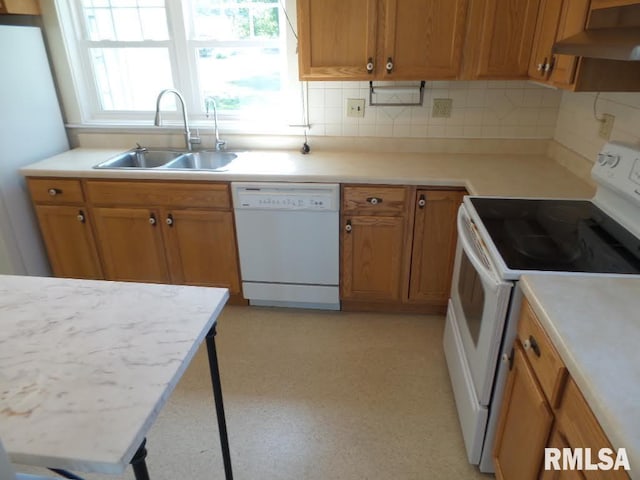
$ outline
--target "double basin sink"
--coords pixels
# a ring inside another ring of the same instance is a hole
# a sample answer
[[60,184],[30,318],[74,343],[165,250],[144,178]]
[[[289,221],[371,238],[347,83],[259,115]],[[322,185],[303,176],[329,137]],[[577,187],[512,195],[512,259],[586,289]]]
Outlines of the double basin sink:
[[211,150],[189,151],[155,150],[151,149],[134,149],[118,155],[95,166],[94,168],[105,169],[162,169],[195,170],[223,171],[227,165],[237,157],[235,153]]

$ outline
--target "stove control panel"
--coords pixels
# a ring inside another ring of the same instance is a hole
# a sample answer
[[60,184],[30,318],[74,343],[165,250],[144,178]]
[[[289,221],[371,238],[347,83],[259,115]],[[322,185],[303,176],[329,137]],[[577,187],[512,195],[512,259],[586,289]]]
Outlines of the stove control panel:
[[621,193],[636,200],[640,203],[640,146],[614,142],[605,145],[599,154],[592,170],[592,176],[599,186],[604,186],[611,190]]

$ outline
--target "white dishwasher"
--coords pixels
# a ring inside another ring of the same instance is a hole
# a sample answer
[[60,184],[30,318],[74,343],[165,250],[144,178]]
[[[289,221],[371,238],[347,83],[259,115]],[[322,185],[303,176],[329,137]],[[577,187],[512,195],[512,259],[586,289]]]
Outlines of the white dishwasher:
[[243,295],[252,305],[277,306],[339,310],[339,184],[299,183],[277,183],[231,182],[242,281]]

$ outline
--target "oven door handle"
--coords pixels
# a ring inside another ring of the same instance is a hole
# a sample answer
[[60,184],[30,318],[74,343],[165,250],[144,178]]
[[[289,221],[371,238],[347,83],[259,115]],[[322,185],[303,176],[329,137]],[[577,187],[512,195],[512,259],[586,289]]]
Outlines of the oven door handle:
[[484,284],[493,290],[497,290],[501,283],[502,283],[493,270],[482,262],[478,255],[473,241],[468,238],[469,230],[465,224],[471,222],[471,220],[466,212],[464,205],[461,205],[458,211],[457,219],[458,237],[464,251]]

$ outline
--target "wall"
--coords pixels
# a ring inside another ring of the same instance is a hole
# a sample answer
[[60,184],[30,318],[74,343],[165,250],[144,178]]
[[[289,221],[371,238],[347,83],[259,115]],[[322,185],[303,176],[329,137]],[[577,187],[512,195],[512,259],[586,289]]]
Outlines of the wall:
[[640,144],[640,93],[618,93],[604,92],[598,95],[594,93],[582,93],[564,92],[562,95],[554,138],[549,152],[551,156],[578,175],[585,179],[590,180],[590,171],[597,154],[607,141],[598,136],[600,124],[594,117],[594,101],[598,98],[595,103],[596,113],[599,118],[604,112],[615,116],[614,126],[610,139],[618,141]]
[[[309,117],[311,126],[310,135],[323,136],[380,137],[429,138],[542,138],[549,139],[553,137],[562,93],[524,81],[437,81],[426,83],[424,105],[420,107],[381,107],[369,106],[369,82],[308,82]],[[450,98],[454,101],[451,118],[434,118],[431,114],[433,98]],[[366,102],[364,118],[346,117],[346,101],[350,98],[365,98]],[[395,97],[381,94],[379,101],[393,101]],[[410,94],[398,94],[395,99],[413,100],[405,97]]]
[[[596,93],[579,93],[565,92],[562,96],[554,139],[566,147],[587,158],[594,160],[598,152],[607,140],[598,137],[598,131],[601,124],[594,119],[594,101],[596,97]],[[598,96],[596,104],[596,112],[598,116],[607,113],[614,115],[615,119],[611,139],[633,143],[640,143],[640,93],[610,93],[604,92]]]

